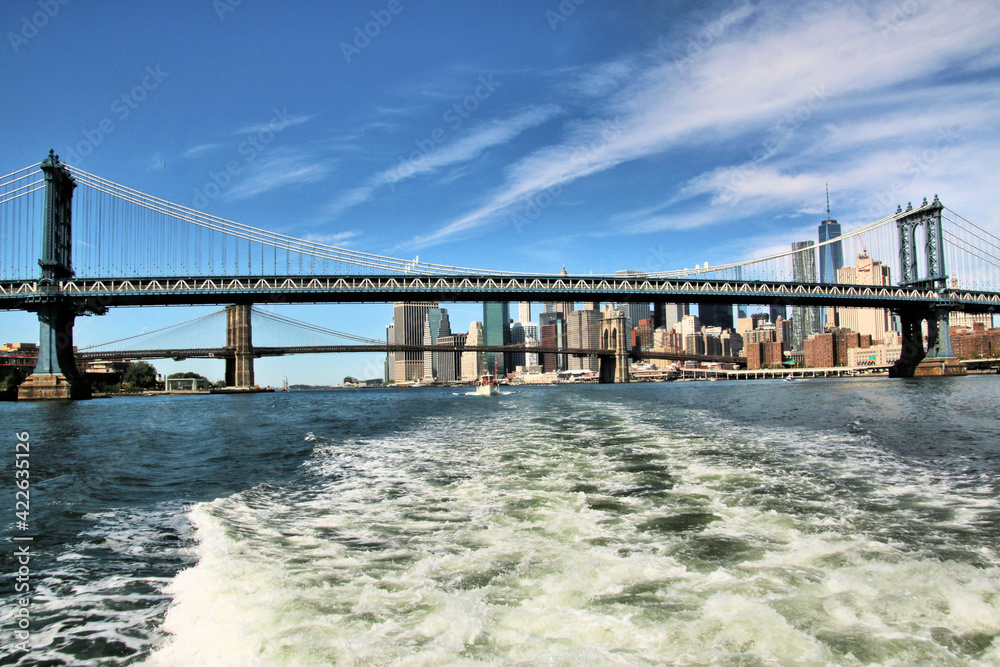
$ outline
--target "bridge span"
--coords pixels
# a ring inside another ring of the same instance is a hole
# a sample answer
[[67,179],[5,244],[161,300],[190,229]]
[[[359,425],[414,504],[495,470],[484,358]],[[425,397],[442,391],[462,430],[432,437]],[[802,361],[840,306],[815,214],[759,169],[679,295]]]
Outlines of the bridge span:
[[[62,163],[51,151],[45,161],[0,177],[0,237],[7,239],[0,268],[0,308],[37,312],[40,325],[38,365],[18,391],[22,398],[85,398],[87,385],[77,376],[73,343],[73,320],[83,314],[102,314],[114,307],[165,305],[230,304],[244,310],[254,303],[321,303],[425,301],[590,301],[772,305],[802,307],[881,308],[898,314],[905,351],[893,369],[895,375],[963,373],[951,351],[948,321],[950,312],[1000,313],[1000,238],[944,206],[936,196],[822,243],[793,244],[792,250],[757,259],[697,268],[599,276],[536,274],[454,266],[394,258],[322,244],[227,220],[150,196]],[[844,248],[872,250],[895,279],[876,284],[858,278],[822,277],[816,272],[817,258],[842,255]],[[593,352],[604,360],[617,359],[616,379],[627,379],[624,323],[608,323],[616,335],[615,354]],[[231,345],[237,366],[248,363],[256,353],[247,340]],[[40,239],[40,259],[34,241],[10,244],[10,239]],[[74,225],[74,190],[80,187],[78,211]],[[253,375],[242,372],[231,376],[245,379]]]

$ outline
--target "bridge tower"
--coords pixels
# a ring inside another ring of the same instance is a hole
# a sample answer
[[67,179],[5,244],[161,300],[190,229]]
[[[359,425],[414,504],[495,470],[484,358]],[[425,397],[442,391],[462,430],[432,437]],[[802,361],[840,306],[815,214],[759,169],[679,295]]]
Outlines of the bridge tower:
[[[949,313],[953,309],[947,301],[931,308],[921,307],[901,308],[897,310],[902,326],[902,355],[890,372],[891,377],[949,376],[966,374],[966,366],[954,357],[950,342]],[[909,203],[905,214],[896,219],[899,238],[899,255],[901,268],[900,285],[935,291],[946,296],[949,290],[944,257],[944,244],[941,221],[943,206],[936,195],[929,206],[925,197],[921,206],[915,209]],[[917,246],[917,228],[923,228],[925,241],[923,250],[927,276],[920,279],[919,252]],[[924,347],[923,321],[927,322],[927,348]],[[896,213],[904,213],[900,207]]]
[[606,316],[601,320],[600,347],[604,349],[612,349],[616,352],[613,357],[605,356],[600,357],[599,379],[600,383],[621,383],[629,381],[628,366],[628,359],[626,345],[626,313],[616,309],[611,316]]
[[249,388],[254,386],[254,354],[252,342],[252,326],[251,322],[252,304],[247,303],[226,306],[227,323],[226,338],[226,346],[234,351],[234,356],[226,359],[226,386],[234,388]]
[[35,368],[18,389],[18,399],[23,400],[82,399],[91,398],[90,389],[84,378],[78,373],[74,357],[73,328],[78,311],[76,302],[61,293],[60,281],[73,277],[71,258],[72,236],[71,232],[72,198],[76,184],[66,167],[51,150],[39,168],[44,172],[45,188],[42,258],[38,261],[42,271],[38,292],[27,300],[25,308],[38,313],[40,327],[38,359]]

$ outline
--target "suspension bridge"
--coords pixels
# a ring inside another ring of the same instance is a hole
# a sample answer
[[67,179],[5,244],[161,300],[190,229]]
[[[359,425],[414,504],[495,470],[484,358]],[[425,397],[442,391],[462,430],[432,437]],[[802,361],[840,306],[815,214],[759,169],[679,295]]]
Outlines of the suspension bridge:
[[[115,306],[228,304],[226,352],[235,369],[226,376],[238,383],[256,352],[250,344],[250,308],[253,303],[308,303],[430,301],[594,301],[888,308],[900,317],[904,347],[895,375],[955,373],[947,321],[950,312],[990,313],[1000,311],[1000,238],[945,206],[936,196],[830,240],[761,258],[736,263],[624,275],[582,276],[529,273],[454,266],[376,255],[297,238],[210,215],[135,190],[65,164],[51,152],[43,162],[0,177],[0,309],[36,311],[40,321],[39,363],[19,392],[25,398],[86,397],[87,389],[76,373],[72,332],[76,316],[103,313]],[[816,259],[835,248],[846,258],[865,252],[888,267],[894,283],[877,285],[825,279],[816,270]],[[625,330],[612,321],[615,344],[602,348],[602,358],[621,368],[626,363]]]
[[[472,352],[557,354],[579,356],[613,357],[615,349],[517,344],[501,345],[400,344],[380,339],[367,338],[298,320],[253,306],[250,310],[254,335],[253,354],[256,358],[282,356],[296,354],[433,352]],[[78,348],[75,357],[78,361],[154,359],[171,358],[177,360],[193,358],[232,359],[237,355],[235,346],[227,346],[219,337],[228,330],[229,309],[223,309],[162,328],[98,344]],[[634,358],[657,358],[681,361],[702,361],[740,364],[741,359],[722,356],[673,352],[634,351],[629,354]],[[181,339],[189,346],[179,349],[175,343]]]

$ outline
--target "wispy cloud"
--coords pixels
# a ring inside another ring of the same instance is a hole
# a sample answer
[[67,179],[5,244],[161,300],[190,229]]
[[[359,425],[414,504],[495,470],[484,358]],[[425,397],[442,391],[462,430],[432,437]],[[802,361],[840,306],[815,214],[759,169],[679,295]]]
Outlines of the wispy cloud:
[[318,158],[308,152],[299,149],[279,147],[264,154],[245,168],[243,178],[227,191],[230,197],[240,199],[258,195],[271,190],[292,185],[314,183],[323,179],[332,167],[331,161]]
[[337,233],[321,234],[307,234],[302,237],[304,240],[326,245],[345,247],[350,246],[350,240],[355,238],[360,234],[356,231],[346,231]]
[[[982,2],[924,4],[904,21],[894,21],[890,4],[865,9],[857,5],[762,5],[754,12],[742,12],[712,45],[680,67],[665,54],[654,63],[632,72],[634,82],[619,91],[590,118],[573,122],[562,141],[535,151],[507,168],[505,182],[474,209],[431,232],[414,238],[407,246],[420,248],[441,243],[480,227],[525,198],[636,159],[691,147],[714,148],[731,141],[786,150],[790,132],[799,144],[820,125],[820,118],[836,118],[842,113],[875,114],[867,129],[875,141],[880,117],[886,129],[899,111],[884,109],[879,101],[909,87],[934,88],[934,77],[980,58],[983,52],[994,49],[1000,26],[1000,13]],[[742,206],[756,195],[758,208],[766,209],[769,196],[775,201],[798,201],[822,191],[824,177],[815,169],[809,174],[774,168],[757,170],[741,182]],[[645,229],[706,224],[720,219],[707,212],[647,220]],[[690,194],[716,193],[738,164],[699,177],[687,185]],[[596,67],[589,79],[581,76],[581,88],[599,91],[622,65]],[[946,116],[959,105],[942,99]],[[921,123],[911,123],[906,135],[916,132]],[[798,131],[803,123],[810,124],[810,132]]]
[[182,157],[189,159],[195,158],[206,153],[225,147],[224,144],[211,142],[213,143],[204,143],[190,148],[182,153]]
[[414,159],[404,159],[392,167],[374,175],[365,184],[344,193],[328,207],[327,212],[333,216],[349,208],[368,200],[381,187],[394,185],[402,181],[437,172],[443,168],[464,163],[474,159],[490,148],[508,143],[527,129],[538,126],[558,115],[561,109],[554,105],[543,105],[525,109],[510,117],[487,122],[453,143],[444,143],[429,150],[420,152]]
[[[252,125],[244,126],[233,130],[231,134],[239,136],[258,134],[264,132],[273,132],[276,130],[275,123],[275,118],[270,121]],[[284,113],[276,113],[275,115],[280,125],[279,129],[283,129],[305,123],[315,118],[315,115],[289,115],[286,109]]]

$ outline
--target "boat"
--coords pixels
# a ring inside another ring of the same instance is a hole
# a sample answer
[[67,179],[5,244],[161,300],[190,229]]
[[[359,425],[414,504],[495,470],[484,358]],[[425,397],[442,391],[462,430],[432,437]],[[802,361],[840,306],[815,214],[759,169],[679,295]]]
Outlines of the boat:
[[494,369],[493,373],[487,372],[484,361],[480,377],[475,383],[476,394],[482,396],[494,396],[499,394],[499,385],[496,379],[497,363],[494,363]]
[[495,380],[493,375],[489,374],[484,374],[475,384],[476,394],[482,396],[493,396],[499,394],[499,388],[498,384]]

